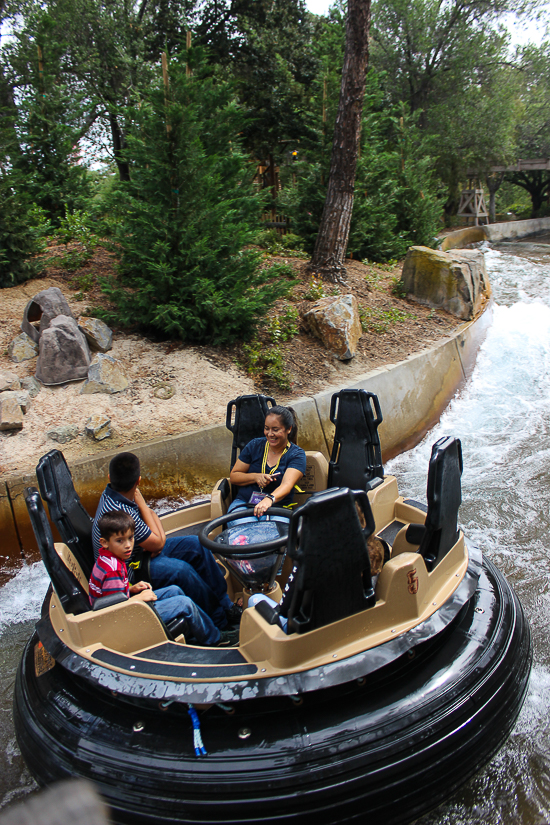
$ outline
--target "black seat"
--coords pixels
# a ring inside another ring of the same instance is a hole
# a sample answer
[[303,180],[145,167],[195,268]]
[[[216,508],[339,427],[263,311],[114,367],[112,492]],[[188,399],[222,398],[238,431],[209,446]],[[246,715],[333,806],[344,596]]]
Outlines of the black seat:
[[[66,613],[78,615],[88,612],[92,610],[87,592],[78,577],[62,559],[56,551],[52,532],[46,514],[42,500],[36,488],[28,487],[25,491],[25,500],[33,529],[43,561],[55,591]],[[165,630],[168,639],[174,640],[181,634],[187,633],[188,625],[184,618],[173,620],[166,625],[157,613],[158,618]],[[97,600],[93,609],[96,610],[126,601],[127,597],[123,593],[109,595]],[[153,604],[148,603],[150,607],[154,610]]]
[[[288,618],[287,633],[303,633],[326,625],[374,606],[376,600],[371,579],[367,540],[376,527],[366,492],[344,488],[334,488],[314,494],[299,510],[292,514],[287,553],[295,564],[279,605],[275,609],[262,601],[255,607],[270,624],[278,623],[279,616]],[[367,525],[362,529],[356,505],[360,507]]]
[[55,550],[53,535],[46,514],[42,500],[36,488],[26,488],[25,495],[25,500],[33,529],[43,561],[55,591],[59,598],[66,613],[81,614],[91,609],[87,593],[78,578],[65,564]]
[[433,445],[429,466],[427,489],[428,509],[424,525],[411,524],[407,529],[406,538],[409,543],[419,545],[419,552],[424,558],[429,572],[441,561],[458,540],[459,532],[457,521],[459,508],[461,504],[461,476],[463,467],[461,445],[460,439],[446,436],[441,438]]
[[41,458],[36,469],[36,473],[42,498],[47,502],[50,516],[56,526],[63,541],[71,550],[80,565],[85,576],[89,579],[94,563],[94,555],[92,541],[92,528],[93,520],[83,506],[75,489],[70,471],[62,453],[58,450],[52,450]]
[[253,395],[241,395],[227,404],[226,425],[227,429],[233,434],[233,439],[230,470],[232,469],[242,449],[254,438],[262,437],[264,433],[264,422],[270,408],[276,405],[275,399],[259,394]]
[[384,475],[378,427],[383,420],[377,395],[361,389],[344,389],[332,396],[330,412],[330,420],[335,426],[335,433],[328,474],[328,487],[347,487],[351,489],[370,491],[383,482]]

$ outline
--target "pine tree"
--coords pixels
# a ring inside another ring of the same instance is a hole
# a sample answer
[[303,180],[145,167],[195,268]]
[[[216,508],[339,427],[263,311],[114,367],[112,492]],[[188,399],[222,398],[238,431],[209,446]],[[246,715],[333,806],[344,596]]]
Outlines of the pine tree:
[[250,335],[256,322],[288,288],[288,281],[260,271],[260,254],[247,248],[256,229],[260,202],[251,185],[255,169],[241,152],[238,136],[243,126],[243,113],[234,101],[230,85],[206,76],[201,65],[195,65],[192,77],[186,74],[185,58],[171,60],[169,85],[160,81],[127,115],[133,122],[126,151],[132,180],[120,184],[113,201],[118,215],[116,240],[122,256],[118,281],[103,286],[117,307],[117,319],[125,325],[137,324],[168,337],[219,344]]

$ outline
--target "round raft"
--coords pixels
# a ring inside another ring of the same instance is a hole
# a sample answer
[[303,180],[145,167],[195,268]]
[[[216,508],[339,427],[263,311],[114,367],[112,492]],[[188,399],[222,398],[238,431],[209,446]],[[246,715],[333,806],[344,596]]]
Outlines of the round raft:
[[[57,450],[42,459],[37,472],[42,493],[66,543],[54,545],[39,493],[29,489],[26,502],[52,583],[36,631],[26,647],[16,681],[14,708],[17,738],[28,768],[42,785],[73,775],[92,779],[111,807],[116,823],[339,822],[361,820],[377,823],[409,822],[441,802],[493,755],[513,728],[527,688],[531,662],[530,633],[520,603],[500,572],[457,529],[461,467],[460,442],[446,437],[435,444],[428,474],[428,506],[400,497],[394,477],[375,474],[362,488],[330,487],[336,473],[327,467],[329,488],[315,492],[291,515],[285,564],[270,544],[258,565],[258,549],[230,547],[219,538],[220,558],[226,559],[229,592],[247,597],[247,569],[256,590],[259,570],[271,553],[273,563],[263,582],[280,603],[275,609],[264,603],[244,610],[238,647],[226,649],[188,645],[178,628],[166,628],[148,604],[131,600],[92,611],[86,605],[85,522],[63,458]],[[169,517],[171,533],[198,530],[212,542],[231,493],[222,481],[209,504],[212,524],[204,525],[205,504],[195,505]],[[389,556],[376,583],[370,572],[367,539],[375,535],[389,547]],[[281,627],[281,615],[288,621],[286,634]]]

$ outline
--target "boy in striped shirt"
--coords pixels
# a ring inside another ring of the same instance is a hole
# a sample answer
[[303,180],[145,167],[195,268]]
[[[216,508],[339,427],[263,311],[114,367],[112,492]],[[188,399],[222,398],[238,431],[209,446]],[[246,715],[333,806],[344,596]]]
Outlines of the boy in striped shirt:
[[185,617],[189,630],[187,634],[200,645],[232,645],[239,639],[235,632],[218,630],[203,611],[174,584],[154,591],[149,583],[142,581],[129,585],[126,563],[131,557],[134,545],[135,522],[130,514],[122,510],[114,510],[106,513],[100,517],[97,523],[100,536],[100,550],[93,569],[89,584],[89,596],[92,607],[98,598],[114,593],[123,593],[128,597],[147,602],[156,602],[155,609],[165,623],[175,618]]

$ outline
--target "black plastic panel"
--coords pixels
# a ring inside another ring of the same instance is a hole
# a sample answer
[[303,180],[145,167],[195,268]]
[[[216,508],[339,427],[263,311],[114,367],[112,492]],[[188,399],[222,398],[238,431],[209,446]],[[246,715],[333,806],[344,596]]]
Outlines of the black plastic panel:
[[204,679],[229,678],[234,678],[253,675],[257,673],[257,667],[251,664],[239,665],[215,665],[205,666],[196,662],[193,666],[177,665],[161,661],[157,662],[153,661],[145,662],[130,656],[126,656],[106,649],[99,649],[93,653],[93,658],[111,666],[131,671],[136,674],[142,674],[160,677],[178,677],[183,679],[200,678]]

